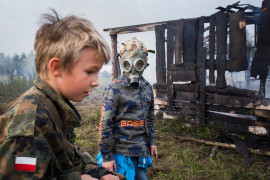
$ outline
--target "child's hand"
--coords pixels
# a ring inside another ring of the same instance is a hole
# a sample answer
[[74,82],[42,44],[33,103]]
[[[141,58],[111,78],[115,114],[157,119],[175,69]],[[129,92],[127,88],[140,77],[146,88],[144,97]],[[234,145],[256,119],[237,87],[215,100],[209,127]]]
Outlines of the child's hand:
[[119,180],[119,177],[114,175],[109,174],[104,176],[103,176],[99,179],[102,180]]
[[155,145],[151,145],[150,148],[151,155],[155,157],[155,160],[159,159],[158,158],[157,147]]
[[99,180],[95,178],[94,178],[91,176],[87,174],[83,174],[82,176],[81,174],[81,179],[84,180]]
[[105,162],[102,163],[102,167],[104,167],[111,171],[113,171],[117,172],[117,169],[116,164],[114,159],[113,161]]

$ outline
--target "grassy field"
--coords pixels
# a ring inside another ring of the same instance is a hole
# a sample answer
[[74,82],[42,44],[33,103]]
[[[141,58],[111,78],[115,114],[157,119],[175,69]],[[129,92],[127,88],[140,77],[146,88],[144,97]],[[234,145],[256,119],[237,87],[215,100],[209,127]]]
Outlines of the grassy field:
[[[212,140],[211,141],[220,139],[220,134],[217,127],[201,126],[187,124],[188,119],[184,116],[172,120],[158,119],[156,121],[156,135],[159,160],[154,162],[154,166],[147,171],[148,176],[150,180],[178,180],[209,179],[218,180],[237,179],[244,180],[249,179],[270,180],[270,157],[256,154],[249,154],[253,162],[250,166],[246,164],[243,157],[237,153],[237,151],[233,149],[223,148],[218,148],[216,154],[213,158],[209,158],[214,146],[188,141],[180,141],[173,137],[177,136],[194,137],[200,139]],[[98,140],[99,136],[98,131],[98,126],[100,115],[101,104],[103,92],[105,85],[109,83],[111,79],[109,78],[101,78],[99,87],[95,88],[93,92],[82,102],[74,104],[81,115],[82,119],[82,126],[75,129],[77,135],[76,144],[89,153],[94,157],[98,154]],[[5,95],[7,96],[0,95],[0,110],[3,109],[7,102],[14,99],[20,92],[15,91],[11,96]],[[21,81],[14,84],[22,83]],[[8,93],[8,89],[4,93]]]
[[[194,137],[199,139],[212,140],[220,139],[220,134],[217,127],[191,125],[186,123],[188,120],[184,115],[173,120],[157,119],[156,122],[156,131],[158,154],[159,158],[147,172],[149,179],[158,180],[205,179],[221,180],[234,179],[258,179],[265,180],[270,179],[270,157],[256,154],[249,154],[253,162],[251,165],[246,165],[243,157],[237,153],[236,149],[218,148],[216,154],[213,158],[209,158],[214,146],[188,141],[179,141],[173,137],[176,136]],[[77,139],[76,144],[86,151],[88,151],[94,158],[98,152],[98,140],[99,136],[98,131],[98,125],[100,114],[102,96],[104,88],[104,84],[102,82],[100,87],[96,88],[94,92],[86,99],[83,102],[74,104],[82,116],[82,127],[76,129]],[[107,84],[109,80],[105,80]]]

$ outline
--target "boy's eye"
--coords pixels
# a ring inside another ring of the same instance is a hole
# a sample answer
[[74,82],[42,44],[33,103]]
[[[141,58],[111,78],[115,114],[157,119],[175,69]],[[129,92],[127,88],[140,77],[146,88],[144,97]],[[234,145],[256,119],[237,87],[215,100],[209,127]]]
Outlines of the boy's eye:
[[85,72],[89,75],[93,73],[93,71],[87,71]]

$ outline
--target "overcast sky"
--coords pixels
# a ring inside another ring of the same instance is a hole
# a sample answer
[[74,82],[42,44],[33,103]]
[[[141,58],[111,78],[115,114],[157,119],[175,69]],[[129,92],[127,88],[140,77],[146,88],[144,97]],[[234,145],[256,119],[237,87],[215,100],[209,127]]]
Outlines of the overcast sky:
[[[98,30],[110,44],[110,37],[108,32],[104,32],[103,29],[117,27],[141,24],[186,18],[198,17],[203,16],[208,16],[216,12],[217,12],[216,7],[221,6],[225,7],[238,1],[236,0],[0,0],[0,52],[11,55],[15,53],[21,54],[23,52],[28,53],[33,49],[33,45],[35,34],[39,26],[38,22],[41,14],[49,12],[49,8],[54,8],[63,17],[68,14],[74,14],[88,19],[92,21],[94,25]],[[135,35],[147,45],[148,49],[155,49],[155,36],[153,32],[149,32],[145,33],[134,33],[126,35],[118,35],[118,43],[124,42]],[[241,0],[239,4],[249,4],[260,7],[262,0]],[[150,56],[149,59],[153,58],[156,56]]]

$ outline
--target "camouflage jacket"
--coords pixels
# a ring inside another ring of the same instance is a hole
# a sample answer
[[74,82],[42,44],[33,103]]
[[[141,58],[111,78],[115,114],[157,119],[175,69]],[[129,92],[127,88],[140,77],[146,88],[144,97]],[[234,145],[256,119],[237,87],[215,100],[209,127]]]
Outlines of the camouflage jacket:
[[127,78],[123,75],[105,88],[104,97],[104,102],[102,103],[101,118],[99,127],[100,129],[100,139],[99,146],[104,162],[113,160],[113,154],[121,154],[125,156],[136,157],[147,157],[150,145],[155,145],[154,125],[155,121],[154,110],[154,101],[152,87],[142,76],[139,87],[131,87]]
[[105,168],[99,167],[88,153],[84,153],[76,146],[67,140],[66,137],[74,139],[73,133],[66,133],[80,125],[80,116],[70,102],[58,96],[54,90],[38,77],[35,80],[35,86],[32,88],[37,88],[47,95],[55,105],[63,123],[64,132],[52,117],[47,108],[41,103],[38,95],[30,94],[23,96],[20,102],[13,107],[0,118],[0,179],[16,180],[33,179],[54,179],[77,180],[81,179],[81,174],[89,174],[94,177],[99,178],[104,175],[110,173]]

